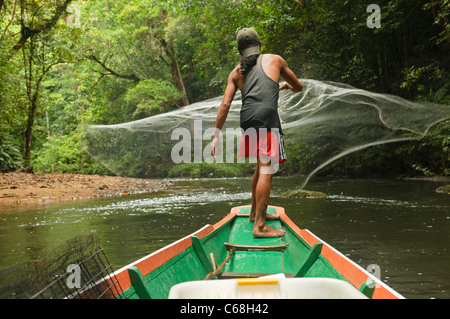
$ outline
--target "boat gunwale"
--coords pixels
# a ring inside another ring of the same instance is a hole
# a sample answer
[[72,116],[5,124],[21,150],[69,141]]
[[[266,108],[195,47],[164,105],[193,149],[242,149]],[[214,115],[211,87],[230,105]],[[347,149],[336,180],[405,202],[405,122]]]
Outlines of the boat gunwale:
[[137,267],[141,272],[143,277],[146,276],[188,249],[192,247],[192,236],[196,236],[203,240],[207,240],[218,230],[233,220],[237,213],[231,212],[222,219],[213,225],[208,224],[196,231],[182,238],[159,249],[131,263],[124,266],[107,276],[107,280],[116,277],[119,281],[124,294],[127,289],[133,287],[128,273],[128,268],[133,267]]
[[402,295],[384,283],[379,279],[329,244],[318,237],[309,230],[299,228],[287,215],[283,207],[271,206],[276,209],[277,213],[286,225],[309,245],[312,246],[317,243],[322,243],[323,247],[320,256],[327,260],[336,271],[356,288],[360,289],[363,284],[370,280],[375,281],[375,289],[372,298],[386,298],[405,299]]
[[195,232],[188,235],[151,253],[133,262],[122,267],[108,276],[110,278],[116,277],[119,281],[124,293],[128,289],[132,287],[131,281],[128,273],[128,269],[133,266],[139,269],[144,277],[150,273],[185,251],[190,248],[192,248],[192,236],[198,236],[200,239],[214,231],[214,226],[208,224]]

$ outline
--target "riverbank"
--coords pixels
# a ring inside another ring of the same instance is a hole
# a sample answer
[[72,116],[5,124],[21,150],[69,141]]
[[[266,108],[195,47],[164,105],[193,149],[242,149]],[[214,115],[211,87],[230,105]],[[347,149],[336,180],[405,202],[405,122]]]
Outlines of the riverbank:
[[0,207],[14,206],[52,202],[58,202],[74,200],[121,196],[151,193],[167,189],[172,184],[167,181],[109,176],[70,174],[36,174],[12,172],[13,173],[0,173]]

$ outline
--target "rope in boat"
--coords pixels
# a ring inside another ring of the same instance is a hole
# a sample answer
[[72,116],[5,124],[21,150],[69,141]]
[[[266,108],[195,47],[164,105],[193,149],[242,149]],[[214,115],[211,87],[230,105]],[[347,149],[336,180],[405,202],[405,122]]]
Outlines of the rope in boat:
[[204,280],[209,280],[212,276],[216,276],[221,270],[222,268],[226,263],[234,254],[234,249],[231,249],[229,254],[218,267],[214,271],[207,274]]

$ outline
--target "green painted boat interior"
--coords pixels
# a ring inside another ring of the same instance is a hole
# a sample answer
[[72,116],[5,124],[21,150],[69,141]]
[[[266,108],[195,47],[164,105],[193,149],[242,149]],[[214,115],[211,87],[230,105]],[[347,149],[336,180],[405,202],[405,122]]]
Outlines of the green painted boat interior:
[[[322,243],[317,243],[312,247],[307,243],[293,230],[281,220],[268,221],[268,225],[273,228],[285,230],[285,236],[277,238],[256,238],[252,236],[253,222],[249,222],[250,207],[241,207],[238,215],[228,221],[218,229],[201,239],[193,237],[193,245],[144,277],[136,267],[129,267],[129,272],[132,286],[123,293],[122,298],[141,298],[164,299],[168,298],[170,288],[179,283],[203,279],[214,270],[211,253],[217,265],[221,265],[231,252],[231,257],[223,266],[217,275],[213,275],[209,280],[218,280],[225,278],[257,277],[266,275],[283,273],[288,277],[324,277],[345,280],[321,254]],[[269,206],[267,214],[276,214],[275,208]],[[365,293],[369,295],[371,291],[366,289]]]

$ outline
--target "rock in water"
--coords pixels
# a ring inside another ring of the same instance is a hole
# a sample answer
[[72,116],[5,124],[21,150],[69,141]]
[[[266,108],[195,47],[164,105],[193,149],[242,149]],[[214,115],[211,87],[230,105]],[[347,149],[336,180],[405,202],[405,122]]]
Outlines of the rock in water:
[[327,196],[326,194],[318,191],[312,191],[301,189],[297,189],[295,190],[288,191],[280,194],[277,196],[284,198],[326,198]]

